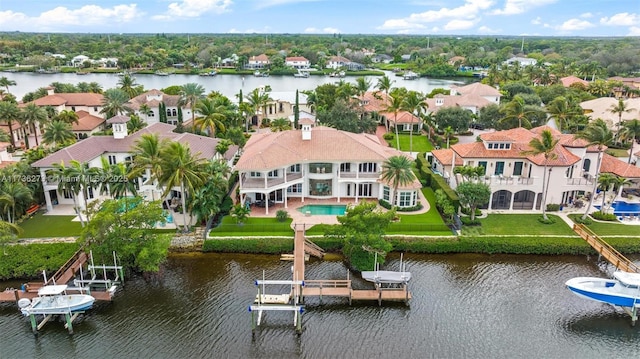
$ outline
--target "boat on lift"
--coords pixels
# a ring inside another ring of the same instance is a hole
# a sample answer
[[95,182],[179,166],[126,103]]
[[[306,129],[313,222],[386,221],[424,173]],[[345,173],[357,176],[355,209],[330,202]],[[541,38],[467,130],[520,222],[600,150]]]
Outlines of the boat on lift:
[[593,277],[578,277],[568,280],[565,284],[567,288],[580,297],[591,300],[603,303],[611,304],[616,306],[632,308],[640,308],[640,273],[632,273],[620,271],[615,271],[612,279]]
[[38,290],[38,296],[32,300],[25,298],[19,300],[18,304],[23,315],[27,316],[34,315],[65,314],[84,311],[90,309],[96,300],[93,296],[85,294],[67,294],[68,285],[46,285]]

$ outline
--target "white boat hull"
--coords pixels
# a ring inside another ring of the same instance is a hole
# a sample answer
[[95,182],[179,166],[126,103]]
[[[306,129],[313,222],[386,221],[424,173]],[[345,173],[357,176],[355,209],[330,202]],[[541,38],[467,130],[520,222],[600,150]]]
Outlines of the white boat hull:
[[611,279],[591,277],[579,277],[568,280],[565,284],[573,293],[583,298],[603,303],[624,307],[640,307],[640,290],[637,288],[632,288],[622,285],[617,279]]
[[21,309],[21,312],[26,316],[34,314],[62,314],[87,310],[91,308],[95,302],[95,298],[89,295],[81,294],[61,294],[61,295],[41,297],[34,298],[31,304]]
[[407,283],[411,278],[411,272],[380,271],[364,271],[360,274],[362,274],[363,279],[371,282],[378,283],[387,283],[394,284]]

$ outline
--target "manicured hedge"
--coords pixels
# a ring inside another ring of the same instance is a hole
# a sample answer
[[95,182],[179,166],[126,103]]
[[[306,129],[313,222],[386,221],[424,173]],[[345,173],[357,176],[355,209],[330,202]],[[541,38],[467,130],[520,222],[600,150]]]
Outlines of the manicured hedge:
[[279,253],[292,252],[294,246],[292,237],[262,238],[251,237],[253,238],[241,239],[229,239],[225,238],[205,240],[202,247],[204,252],[215,252],[238,253],[254,253],[275,254]]
[[42,271],[45,270],[50,276],[54,273],[79,249],[79,245],[75,243],[53,243],[49,244],[40,244],[18,245],[6,246],[6,250],[7,256],[3,255],[2,249],[0,249],[0,255],[2,259],[0,262],[0,280],[13,279],[42,279]]
[[425,158],[425,154],[420,154],[417,158],[416,162],[417,166],[420,176],[424,179],[424,183],[435,191],[438,189],[442,189],[457,211],[460,205],[458,196],[456,192],[448,185],[445,179],[441,176],[434,174]]

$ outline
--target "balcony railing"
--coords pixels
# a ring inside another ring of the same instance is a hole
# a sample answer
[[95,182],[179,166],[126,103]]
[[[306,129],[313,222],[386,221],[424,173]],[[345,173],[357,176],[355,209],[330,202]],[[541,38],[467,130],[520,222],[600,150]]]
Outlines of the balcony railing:
[[593,185],[593,181],[592,178],[584,178],[580,177],[582,178],[571,178],[567,179],[567,185]]
[[[241,185],[241,188],[246,189],[265,189],[281,185],[286,183],[284,177],[278,177],[268,178],[265,185],[265,179],[261,177],[243,177]],[[302,173],[288,173],[286,177],[288,183],[302,178]]]
[[479,179],[484,183],[490,185],[533,185],[536,178],[522,177],[495,176],[484,176]]
[[377,172],[359,172],[361,173],[353,172],[340,172],[339,177],[339,178],[352,179],[359,178],[368,179],[377,178],[381,175]]

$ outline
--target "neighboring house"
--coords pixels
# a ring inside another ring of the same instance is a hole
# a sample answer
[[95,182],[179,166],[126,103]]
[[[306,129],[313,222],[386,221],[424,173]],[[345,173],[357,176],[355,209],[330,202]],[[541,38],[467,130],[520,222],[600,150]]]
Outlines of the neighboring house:
[[640,77],[628,78],[616,76],[608,79],[608,81],[613,82],[617,82],[622,84],[622,86],[617,86],[612,88],[613,94],[614,92],[614,97],[618,98],[622,97],[629,98],[634,98],[640,96]]
[[[550,130],[559,141],[555,149],[555,158],[548,162],[549,189],[546,204],[568,204],[579,197],[591,195],[597,162],[598,152],[596,146],[587,147],[585,141],[576,139],[573,134],[562,134],[558,131],[545,125],[530,130],[519,128],[482,134],[479,142],[452,145],[450,149],[432,150],[432,169],[438,174],[444,177],[454,189],[462,182],[460,175],[453,175],[455,167],[466,165],[485,167],[485,174],[478,179],[491,187],[491,198],[486,208],[494,210],[540,210],[543,192],[544,155],[528,155],[524,153],[531,149],[529,143],[533,137],[538,137],[543,130]],[[600,172],[608,172],[634,181],[636,186],[640,179],[640,168],[628,164],[614,157],[605,154],[600,168]]]
[[7,151],[11,144],[8,142],[0,142],[0,168],[3,168],[9,165],[14,164],[18,162],[13,159],[12,155]]
[[78,123],[72,123],[72,130],[75,135],[77,140],[85,139],[93,134],[104,130],[104,125],[106,120],[102,117],[92,115],[85,111],[80,110],[75,113],[78,115]]
[[[619,101],[618,99],[610,97],[603,97],[587,101],[581,102],[580,105],[584,111],[584,114],[591,118],[593,120],[599,118],[603,119],[609,128],[615,131],[618,131],[619,114],[611,112],[611,108],[618,105]],[[623,100],[630,111],[622,113],[622,122],[629,120],[640,118],[640,98]]]
[[326,68],[330,68],[335,70],[347,67],[351,62],[351,60],[341,56],[330,56],[328,60],[326,66]]
[[[299,198],[303,203],[306,198],[331,199],[340,200],[346,198],[355,199],[356,203],[360,199],[384,200],[391,202],[390,195],[392,188],[388,183],[384,183],[380,177],[383,162],[390,157],[401,153],[380,143],[378,136],[367,134],[357,134],[320,126],[312,128],[305,120],[301,130],[294,130],[253,134],[245,146],[243,153],[235,167],[239,174],[239,191],[242,202],[264,201],[268,214],[269,202],[282,203],[287,208],[289,198]],[[420,182],[416,179],[409,185],[398,189],[399,207],[414,207],[418,202],[418,192],[421,187]]]
[[585,86],[585,87],[589,85],[589,82],[575,76],[572,75],[570,76],[560,78],[560,82],[563,86],[567,88],[574,84],[575,83],[579,83]]
[[310,61],[304,57],[296,56],[298,57],[286,57],[285,60],[285,65],[297,69],[309,69],[310,67]]
[[[313,127],[315,127],[316,123],[316,115],[306,111],[300,111],[299,114],[298,129],[300,129],[303,124],[308,124],[312,126]],[[288,117],[288,118],[291,123],[293,128],[295,121],[295,115],[293,114]]]
[[[131,99],[127,102],[127,106],[132,109],[134,113],[140,117],[145,122],[149,125],[160,122],[160,104],[164,102],[167,118],[167,123],[174,125],[178,125],[178,109],[180,101],[180,95],[168,95],[156,89],[152,89]],[[181,108],[183,115],[183,121],[191,120],[191,110],[189,106],[182,106]],[[147,114],[140,113],[140,108],[144,103],[152,110]]]
[[[264,118],[271,119],[284,118],[288,118],[294,114],[295,100],[296,91],[285,91],[281,92],[267,92],[270,100],[264,108],[265,113],[261,116],[260,121]],[[308,104],[308,99],[307,95],[301,92],[298,92],[298,96],[299,110],[302,112],[313,112]]]
[[471,93],[472,94],[456,95],[447,95],[439,94],[426,100],[428,107],[426,113],[436,114],[441,109],[451,107],[460,107],[471,111],[475,116],[479,110],[484,107],[494,103],[479,95]]
[[238,55],[234,54],[233,53],[230,57],[222,59],[219,64],[220,67],[225,68],[235,68],[236,65],[239,59]]
[[90,60],[91,59],[87,56],[83,55],[79,55],[74,57],[73,57],[71,61],[71,65],[74,67],[82,67],[85,62]]
[[249,69],[260,69],[269,68],[271,63],[267,55],[265,54],[261,54],[257,56],[253,56],[249,58],[246,68]]
[[371,58],[372,63],[391,63],[393,59],[393,57],[389,55],[385,54],[377,54]]
[[508,66],[513,65],[517,63],[522,67],[532,66],[537,64],[537,60],[533,58],[519,57],[512,57],[503,62],[503,64]]
[[105,68],[117,68],[118,66],[118,58],[113,57],[109,57],[107,58],[101,58],[98,60],[93,60],[92,63],[94,65]]
[[33,101],[34,104],[41,107],[51,106],[58,113],[64,110],[77,112],[80,111],[84,111],[91,115],[99,117],[104,117],[100,112],[103,107],[103,95],[94,93],[54,93],[54,89],[48,86],[47,91],[48,95]]
[[[233,146],[222,156],[215,151],[216,146],[220,140],[213,138],[187,133],[174,133],[175,126],[162,123],[156,123],[136,132],[128,136],[126,123],[129,117],[123,116],[116,116],[106,121],[113,126],[113,136],[93,136],[69,146],[33,163],[31,166],[39,169],[42,181],[47,210],[52,212],[56,205],[73,205],[73,198],[71,193],[58,190],[58,183],[47,175],[47,171],[53,169],[53,165],[62,163],[68,166],[72,159],[87,164],[91,167],[102,167],[101,157],[105,157],[109,164],[123,163],[131,160],[131,150],[137,140],[144,134],[156,133],[159,137],[187,144],[193,154],[199,154],[200,158],[211,159],[222,158],[230,165],[238,150],[238,146]],[[139,178],[139,193],[144,194],[145,198],[160,198],[152,194],[158,192],[157,186],[150,181],[150,172]],[[91,189],[88,194],[88,202],[95,200],[100,196],[97,190]],[[169,197],[177,197],[181,195],[179,188],[173,188]],[[80,194],[78,200],[80,207],[84,206],[82,194]]]
[[395,128],[396,124],[398,127],[398,131],[409,132],[413,126],[413,132],[419,132],[422,126],[422,122],[421,119],[407,111],[402,110],[397,113],[387,111],[388,103],[388,98],[386,93],[379,91],[375,91],[373,92],[366,92],[359,100],[365,112],[370,114],[375,117],[378,116],[378,122],[385,125],[387,129]]
[[448,60],[448,64],[455,67],[459,67],[463,65],[465,63],[466,59],[465,57],[461,56],[453,56]]
[[500,105],[500,99],[502,95],[497,89],[491,86],[483,84],[479,82],[477,82],[464,86],[452,86],[450,94],[453,95],[476,95],[484,98],[490,102],[496,104]]
[[[16,147],[21,148],[25,148],[26,146],[25,134],[22,125],[16,121],[13,121],[11,128],[12,130],[10,134],[9,127],[6,123],[0,124],[0,130],[6,133],[12,136]],[[26,131],[28,137],[31,133],[31,130],[29,127]],[[29,145],[31,147],[35,147],[35,142],[30,142]],[[39,128],[38,130],[38,134],[41,135]]]

